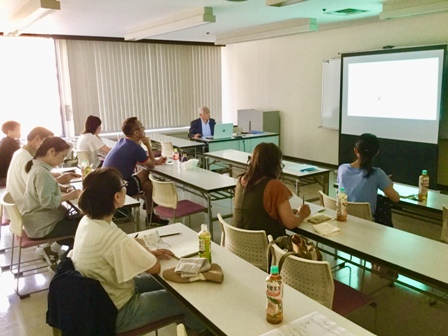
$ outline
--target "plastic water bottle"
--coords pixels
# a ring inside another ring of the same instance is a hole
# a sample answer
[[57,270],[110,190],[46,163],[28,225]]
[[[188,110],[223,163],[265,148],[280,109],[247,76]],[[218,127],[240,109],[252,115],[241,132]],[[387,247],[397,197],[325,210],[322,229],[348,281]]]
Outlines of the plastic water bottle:
[[428,191],[429,187],[429,177],[427,173],[427,170],[423,170],[421,175],[419,177],[419,184],[418,182],[419,189],[418,196],[418,200],[422,202],[427,200]]
[[173,161],[174,164],[180,167],[180,164],[179,153],[177,149],[178,148],[174,148],[172,157]]
[[266,279],[266,295],[267,299],[266,310],[266,319],[269,323],[276,324],[281,323],[283,319],[283,302],[282,304],[283,296],[283,285],[281,276],[279,273],[278,266],[272,265],[270,270],[270,274]]
[[345,192],[345,188],[341,187],[337,196],[336,205],[337,222],[338,221],[346,221],[347,219],[347,196]]
[[201,258],[206,258],[210,263],[212,262],[211,253],[211,233],[208,231],[207,224],[202,224],[201,226],[201,230],[198,235],[199,239],[199,255],[197,255]]
[[82,178],[83,179],[92,171],[92,167],[90,166],[86,160],[83,160],[81,164],[81,168]]

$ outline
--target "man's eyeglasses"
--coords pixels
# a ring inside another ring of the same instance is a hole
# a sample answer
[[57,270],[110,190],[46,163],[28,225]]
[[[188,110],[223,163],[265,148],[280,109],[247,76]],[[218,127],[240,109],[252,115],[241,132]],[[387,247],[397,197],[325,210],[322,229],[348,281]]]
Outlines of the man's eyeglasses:
[[281,162],[280,165],[281,169],[283,170],[285,168],[285,164]]
[[121,187],[121,188],[125,187],[125,189],[128,185],[129,184],[128,181],[123,181]]

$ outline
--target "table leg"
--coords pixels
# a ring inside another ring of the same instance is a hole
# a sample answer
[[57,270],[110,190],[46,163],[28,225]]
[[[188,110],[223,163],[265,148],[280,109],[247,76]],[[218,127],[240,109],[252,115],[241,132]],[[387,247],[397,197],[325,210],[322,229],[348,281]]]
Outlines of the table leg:
[[211,200],[211,196],[209,193],[205,193],[207,194],[204,194],[207,202],[208,212],[208,229],[211,235],[213,241],[213,220],[212,209]]

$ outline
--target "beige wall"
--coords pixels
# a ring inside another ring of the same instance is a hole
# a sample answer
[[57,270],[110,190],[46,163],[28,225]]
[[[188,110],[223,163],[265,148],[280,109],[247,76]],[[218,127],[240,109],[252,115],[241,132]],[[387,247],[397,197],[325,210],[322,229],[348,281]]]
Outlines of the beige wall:
[[[320,128],[322,73],[322,60],[337,57],[339,53],[379,49],[386,45],[393,45],[399,47],[448,43],[448,13],[443,13],[412,18],[390,20],[336,29],[300,34],[278,38],[228,45],[226,49],[228,73],[229,103],[228,114],[234,123],[237,123],[237,110],[252,108],[263,110],[279,110],[281,114],[281,146],[285,155],[326,163],[337,164],[338,150],[338,131]],[[448,172],[448,161],[446,166],[441,168]]]

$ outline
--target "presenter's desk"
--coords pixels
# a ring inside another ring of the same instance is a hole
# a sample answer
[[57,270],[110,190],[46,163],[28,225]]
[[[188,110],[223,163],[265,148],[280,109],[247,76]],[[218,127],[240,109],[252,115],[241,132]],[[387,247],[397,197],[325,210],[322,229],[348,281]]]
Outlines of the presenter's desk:
[[[329,176],[331,170],[284,160],[282,161],[285,166],[283,169],[282,178],[294,182],[297,196],[299,193],[299,186],[318,183],[322,186],[324,192],[328,194],[329,188]],[[231,149],[230,149],[206,153],[204,154],[207,159],[207,167],[209,167],[212,161],[219,161],[228,164],[232,173],[232,168],[236,168],[240,170],[244,171],[248,165],[249,157],[248,153]],[[233,177],[236,174],[232,174]]]
[[[312,225],[304,221],[299,227],[294,230],[298,233],[336,249],[370,262],[386,266],[402,274],[425,284],[441,289],[446,292],[448,291],[448,269],[447,265],[448,245],[434,240],[352,216],[348,215],[348,219],[345,223],[333,220],[328,223],[340,228],[342,232],[338,235],[333,237],[322,236],[315,231]],[[302,202],[300,198],[293,196],[290,202],[292,206],[297,208]],[[336,215],[334,210],[326,209],[321,212],[335,219]],[[316,205],[312,205],[312,212],[316,212]]]
[[231,149],[251,153],[256,146],[260,143],[265,142],[269,143],[273,143],[279,146],[279,133],[264,132],[257,134],[245,134],[238,136],[234,136],[230,138],[224,139],[208,139],[204,137],[200,138],[191,138],[196,142],[204,143],[207,147],[207,152],[221,151],[219,150]]
[[185,152],[194,151],[194,157],[202,156],[204,153],[206,147],[206,143],[191,141],[187,139],[183,139],[176,137],[157,132],[151,132],[147,134],[151,140],[152,143],[155,143],[161,146],[162,142],[171,142],[174,148],[177,148],[181,156]]
[[174,164],[156,165],[150,172],[155,175],[172,181],[184,188],[203,197],[207,201],[208,215],[208,228],[213,238],[213,221],[214,219],[212,213],[212,201],[224,199],[231,199],[234,194],[234,189],[236,185],[235,179],[228,176],[219,174],[211,171],[200,168],[198,168],[191,170],[184,170],[176,163],[172,163]]
[[[221,247],[212,242],[212,262],[218,264],[222,269],[225,278],[221,284],[209,282],[178,283],[165,280],[162,275],[163,270],[177,265],[178,259],[161,260],[162,272],[154,277],[160,284],[182,302],[208,326],[216,335],[247,336],[257,336],[291,322],[299,318],[316,311],[330,319],[353,334],[360,336],[373,334],[288,286],[284,284],[284,319],[282,324],[276,325],[269,324],[265,319],[266,291],[266,273]],[[175,233],[179,234],[163,238],[164,241],[172,246],[191,240],[198,240],[196,232],[179,223],[177,223],[156,229],[160,236]]]

